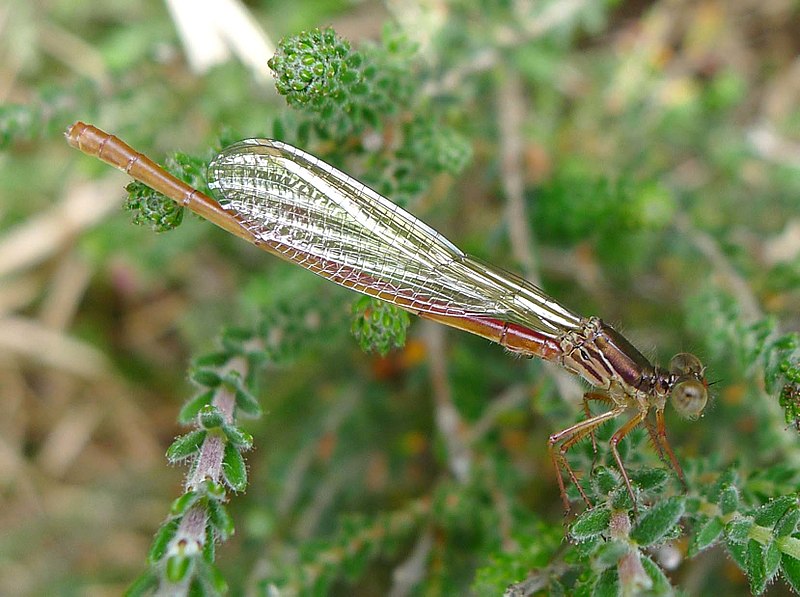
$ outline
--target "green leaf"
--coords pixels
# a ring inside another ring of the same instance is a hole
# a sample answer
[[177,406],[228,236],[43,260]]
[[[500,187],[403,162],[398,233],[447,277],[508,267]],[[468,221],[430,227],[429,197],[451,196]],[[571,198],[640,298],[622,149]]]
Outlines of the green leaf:
[[220,351],[216,352],[208,353],[193,360],[193,366],[199,369],[206,368],[222,367],[230,360],[231,356],[229,352],[225,351]]
[[262,409],[257,399],[249,392],[242,388],[236,389],[235,399],[237,408],[244,414],[251,417],[260,417],[262,414]]
[[684,501],[682,497],[676,496],[660,502],[655,505],[643,515],[641,520],[631,533],[631,538],[640,545],[647,546],[657,542],[673,529],[680,519],[684,511]]
[[214,593],[214,595],[222,595],[228,592],[228,585],[220,570],[212,562],[207,562],[205,566],[205,575],[210,583]]
[[632,509],[634,506],[631,496],[624,484],[620,484],[610,496],[612,509],[617,510],[623,510],[627,511]]
[[620,486],[620,477],[616,470],[603,466],[598,466],[592,473],[591,478],[592,484],[599,495],[607,495]]
[[768,582],[770,582],[777,573],[781,562],[781,553],[775,541],[773,541],[763,548],[763,553],[765,574]]
[[205,533],[205,540],[202,547],[202,561],[209,563],[213,563],[215,561],[216,549],[216,539],[214,532],[214,530],[210,524],[206,524]]
[[616,569],[614,568],[609,568],[602,573],[595,584],[592,589],[592,597],[618,597],[619,593],[619,581]]
[[776,537],[783,537],[793,534],[800,520],[800,510],[795,506],[791,507],[774,527],[773,531]]
[[647,468],[636,471],[631,476],[632,481],[641,488],[642,491],[652,492],[665,486],[671,475],[665,468]]
[[181,152],[175,152],[166,159],[166,169],[178,178],[194,188],[208,194],[209,190],[206,183],[206,172],[208,164],[206,159]]
[[781,572],[783,577],[796,593],[800,593],[800,560],[786,554],[782,554],[781,561]]
[[279,140],[286,138],[286,132],[284,124],[282,118],[277,117],[273,119],[272,137]]
[[226,424],[222,426],[223,432],[229,441],[241,451],[250,450],[253,445],[253,439],[252,435],[233,425]]
[[222,379],[219,373],[211,369],[203,368],[198,368],[191,371],[190,376],[191,381],[201,386],[211,388],[215,388],[222,384]]
[[241,388],[243,383],[242,374],[237,370],[233,369],[226,372],[222,377],[222,384],[228,389],[235,390]]
[[738,480],[738,475],[735,466],[730,466],[721,473],[714,484],[712,485],[707,493],[707,497],[711,502],[719,504],[721,499],[722,492],[730,486],[736,487]]
[[608,530],[611,513],[606,507],[600,506],[598,507],[584,511],[573,524],[570,529],[570,534],[573,540],[580,542],[594,537]]
[[149,563],[153,564],[161,560],[165,555],[167,547],[174,537],[179,527],[180,519],[172,519],[161,525],[156,534],[149,550],[147,559]]
[[140,182],[134,181],[124,187],[129,194],[125,205],[125,209],[134,213],[132,222],[137,225],[149,225],[154,232],[163,232],[171,230],[181,225],[184,213],[184,208],[175,202]]
[[705,506],[706,500],[698,495],[694,496],[687,495],[685,498],[685,514],[693,516],[698,516]]
[[[243,349],[242,345],[253,339],[254,335],[253,331],[250,329],[234,327],[226,327],[222,333],[220,343],[226,351],[238,353],[242,351]],[[274,135],[278,138],[282,138],[282,135]]]
[[726,541],[726,546],[731,557],[742,571],[746,571],[747,565],[747,554],[746,543],[741,543],[730,541]]
[[584,540],[576,543],[575,540],[570,537],[570,541],[574,544],[574,551],[568,551],[565,558],[573,563],[579,562],[590,557],[594,557],[597,551],[605,542],[605,536],[601,534],[589,539]]
[[558,579],[552,578],[547,585],[546,591],[549,597],[566,597],[568,594],[564,586]]
[[200,496],[197,491],[188,491],[172,502],[170,510],[171,515],[176,516],[181,515],[187,511],[192,505],[196,503]]
[[188,591],[185,592],[186,597],[218,597],[197,577],[193,577],[189,585]]
[[214,390],[209,390],[198,394],[184,404],[180,411],[178,419],[181,424],[187,425],[194,421],[201,409],[212,401],[214,396]]
[[800,483],[800,474],[797,467],[786,463],[779,463],[768,468],[757,472],[754,477],[760,480],[767,481],[778,487],[788,487],[783,493],[794,492]]
[[358,341],[361,348],[367,352],[375,351],[384,357],[392,348],[401,347],[405,344],[407,329],[410,324],[410,318],[407,312],[394,305],[364,295],[353,303],[352,314],[351,332]]
[[247,482],[247,475],[245,462],[239,450],[228,442],[225,447],[222,465],[222,470],[225,480],[231,489],[238,492],[242,491],[246,488]]
[[223,415],[219,408],[210,403],[204,407],[200,412],[198,416],[199,423],[205,430],[212,429],[221,427],[225,424]]
[[159,579],[154,568],[149,568],[136,579],[126,590],[124,594],[125,597],[138,597],[153,594],[158,586]]
[[213,481],[210,479],[205,479],[199,486],[198,491],[201,491],[212,500],[220,501],[225,500],[225,489],[224,484]]
[[630,551],[631,547],[628,542],[619,540],[610,540],[599,544],[593,556],[594,566],[602,568],[609,567],[614,567],[619,563],[620,559]]
[[570,593],[570,597],[591,597],[594,586],[599,578],[599,575],[587,573],[577,580],[574,587]]
[[750,582],[751,590],[754,594],[759,594],[763,592],[768,581],[764,557],[764,551],[761,545],[753,540],[749,540],[746,546],[746,565],[745,572]]
[[661,568],[650,558],[643,555],[641,558],[641,563],[646,573],[652,581],[652,586],[649,593],[657,595],[668,594],[672,593],[672,586],[669,579]]
[[208,505],[208,509],[209,521],[221,540],[225,540],[233,534],[235,529],[233,521],[224,505],[215,500],[209,500]]
[[793,495],[779,497],[770,501],[759,508],[756,512],[754,518],[755,523],[762,526],[771,527],[775,526],[781,518],[785,515],[789,508],[797,506],[797,498]]
[[715,544],[723,531],[725,526],[721,519],[717,517],[712,517],[705,522],[694,536],[690,545],[689,552],[690,555],[695,555],[701,551]]
[[738,489],[733,486],[725,486],[719,494],[718,504],[723,515],[727,515],[737,511],[739,504],[739,498]]
[[749,540],[749,533],[754,523],[752,519],[743,517],[738,517],[726,524],[725,533],[728,540],[738,543],[743,543]]
[[187,577],[193,560],[193,558],[177,554],[167,558],[166,571],[166,578],[172,583],[179,583]]
[[169,447],[166,454],[166,458],[171,464],[182,460],[195,454],[199,449],[206,436],[207,431],[200,429],[188,433],[177,438]]

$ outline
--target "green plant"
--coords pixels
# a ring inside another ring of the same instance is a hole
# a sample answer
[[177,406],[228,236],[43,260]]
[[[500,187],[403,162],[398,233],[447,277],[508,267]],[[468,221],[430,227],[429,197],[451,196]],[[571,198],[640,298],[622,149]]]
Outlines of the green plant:
[[[673,21],[671,3],[657,2],[635,17],[614,11],[614,2],[474,3],[447,3],[447,19],[429,30],[407,26],[386,27],[378,44],[351,44],[328,28],[287,36],[269,63],[289,108],[274,108],[249,86],[247,72],[230,65],[164,86],[166,74],[145,58],[157,26],[128,53],[118,35],[99,41],[123,74],[86,94],[64,84],[57,94],[6,107],[0,115],[0,139],[16,161],[58,124],[94,113],[99,124],[157,158],[164,147],[200,146],[163,160],[172,173],[205,191],[205,166],[219,148],[243,136],[276,136],[327,160],[436,226],[470,253],[522,270],[577,312],[604,316],[658,362],[685,349],[702,355],[712,381],[710,409],[700,421],[685,423],[668,411],[668,434],[688,477],[685,492],[639,429],[619,446],[633,481],[637,515],[608,450],[611,426],[570,450],[570,461],[594,507],[583,511],[576,488],[568,488],[576,510],[564,523],[545,439],[581,418],[580,388],[534,361],[517,360],[476,338],[422,325],[395,308],[346,293],[190,218],[142,185],[128,186],[134,221],[172,232],[153,238],[112,220],[86,238],[80,248],[92,263],[104,264],[120,253],[152,295],[185,296],[166,351],[142,350],[96,331],[118,328],[118,312],[132,301],[123,284],[91,296],[122,296],[115,301],[94,301],[80,334],[108,348],[114,370],[161,396],[187,395],[176,372],[190,352],[192,391],[178,418],[187,429],[168,450],[169,462],[190,465],[186,482],[150,547],[147,569],[129,593],[162,590],[196,595],[249,590],[263,594],[408,594],[649,594],[766,591],[772,584],[800,592],[798,395],[800,378],[797,335],[791,331],[800,276],[790,234],[800,182],[797,165],[753,142],[757,117],[767,116],[787,139],[797,132],[797,109],[782,114],[755,108],[765,83],[715,46],[720,30],[696,24],[722,22],[733,32],[739,23],[724,7],[686,8]],[[762,53],[748,45],[750,64],[776,64],[780,46]],[[25,217],[23,196],[7,211],[11,222]],[[1,173],[13,188],[22,188],[13,167]],[[33,187],[56,177],[45,169]],[[141,481],[133,487],[148,495],[154,492]],[[742,576],[723,569],[729,559]],[[684,573],[705,565],[705,575]]]
[[[794,491],[800,481],[800,474],[780,465],[746,478],[741,488],[734,472],[717,475],[705,470],[716,482],[708,487],[696,484],[700,471],[695,471],[687,494],[663,498],[670,479],[661,469],[642,467],[633,473],[642,512],[639,519],[619,476],[612,469],[595,468],[586,492],[595,506],[584,513],[568,529],[575,545],[557,556],[554,548],[545,569],[550,577],[540,582],[552,592],[572,575],[579,579],[570,590],[579,594],[597,591],[636,595],[646,590],[660,595],[671,590],[671,582],[647,550],[687,534],[690,541],[690,556],[723,541],[736,563],[747,573],[753,593],[761,593],[779,573],[797,590],[800,585],[800,539],[796,535],[800,508]],[[385,80],[370,80],[382,64],[354,51],[331,30],[317,30],[284,40],[269,65],[275,70],[278,89],[290,105],[303,109],[321,136],[345,140],[368,125],[380,129],[382,122],[402,110],[414,110],[403,93],[396,105],[381,90],[396,89]],[[689,311],[699,327],[716,318],[720,325],[708,338],[710,356],[715,359],[736,354],[735,364],[755,368],[761,362],[767,389],[774,393],[782,381],[781,399],[792,394],[800,374],[796,334],[777,336],[774,322],[738,323],[736,303],[710,288],[704,297],[696,298]],[[666,190],[655,194],[635,185],[610,193],[574,180],[562,188],[557,178],[542,202],[554,213],[538,212],[544,222],[575,226],[583,213],[588,219],[573,235],[558,230],[556,238],[574,242],[590,233],[597,223],[624,223],[623,232],[649,229],[655,216],[656,227],[664,228],[674,216],[675,207]],[[266,582],[302,591],[303,586],[326,593],[345,567],[347,577],[358,578],[369,562],[383,552],[383,540],[398,541],[393,533],[372,536],[375,521],[368,518],[348,525],[335,540],[305,554],[310,562],[332,560],[325,571],[276,577]],[[352,330],[365,349],[377,348],[384,355],[392,344],[402,345],[404,333],[395,341],[393,327],[409,325],[402,312],[367,299],[359,299]],[[438,172],[444,150],[460,143],[449,139],[447,130],[434,130],[418,117],[404,132],[400,157],[421,162],[409,166],[416,172]],[[504,590],[512,583],[490,566],[491,571],[480,574],[475,589],[480,595]],[[746,488],[767,479],[772,482],[769,502],[763,504]],[[449,512],[434,509],[427,513],[427,524],[446,525]],[[650,209],[643,201],[649,197],[667,201],[668,209]],[[585,187],[585,206],[569,189]],[[796,413],[791,407],[785,409],[786,422],[796,421]],[[463,490],[451,488],[452,495],[463,501]],[[466,163],[459,159],[452,169],[456,174]],[[480,513],[478,505],[476,510],[463,512],[467,519]],[[542,571],[533,571],[532,577],[540,580]],[[559,560],[558,574],[551,572]],[[344,550],[338,557],[329,551]]]

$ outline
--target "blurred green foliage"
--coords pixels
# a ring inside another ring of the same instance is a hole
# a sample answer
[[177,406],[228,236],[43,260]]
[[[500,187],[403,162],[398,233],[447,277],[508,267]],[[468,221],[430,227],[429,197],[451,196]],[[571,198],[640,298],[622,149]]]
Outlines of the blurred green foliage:
[[[511,358],[495,346],[465,334],[447,333],[440,345],[404,312],[337,288],[182,213],[137,182],[128,187],[133,220],[171,233],[153,236],[120,214],[83,233],[74,251],[91,266],[93,278],[69,331],[107,353],[117,380],[140,389],[124,412],[164,412],[149,423],[153,443],[166,447],[175,414],[186,427],[166,453],[170,462],[189,464],[189,478],[205,466],[210,442],[218,447],[217,479],[206,478],[143,522],[133,520],[134,507],[176,492],[146,484],[154,475],[119,457],[119,477],[101,464],[98,483],[122,514],[116,526],[66,523],[48,530],[69,548],[69,569],[28,580],[28,593],[129,584],[161,519],[133,595],[165,587],[195,594],[251,591],[258,594],[510,594],[653,594],[800,590],[800,403],[798,210],[800,116],[788,49],[800,24],[798,9],[767,0],[743,17],[726,3],[472,2],[453,0],[428,13],[371,16],[365,36],[343,34],[364,28],[347,3],[247,4],[278,45],[269,62],[277,93],[234,59],[201,74],[190,72],[169,15],[162,5],[19,3],[0,45],[13,60],[13,85],[0,109],[1,231],[32,221],[73,187],[76,180],[107,175],[107,167],[68,151],[59,134],[76,118],[113,132],[197,188],[205,190],[205,165],[221,147],[242,137],[275,136],[329,161],[425,220],[470,252],[515,270],[512,228],[521,225],[531,239],[542,287],[578,313],[602,315],[658,362],[689,349],[707,364],[713,400],[704,418],[690,425],[668,412],[669,437],[687,474],[686,493],[638,431],[619,445],[636,490],[638,517],[607,448],[614,426],[599,429],[596,448],[584,441],[569,452],[593,507],[563,519],[546,437],[580,420],[579,396],[538,362]],[[22,527],[10,526],[7,558],[36,567],[65,557]],[[503,176],[515,168],[523,183],[524,221],[510,221]],[[109,425],[89,442],[104,458],[134,432]],[[194,545],[181,533],[199,511],[205,520]],[[19,315],[33,317],[48,295],[46,283]],[[522,121],[511,133],[499,124],[511,109],[521,109]],[[33,370],[31,388],[62,388]],[[36,454],[45,441],[35,432],[26,440],[26,454]],[[11,499],[8,512],[25,522],[25,501]],[[168,331],[141,341],[150,318]],[[518,165],[506,163],[503,148],[519,143]],[[140,555],[119,556],[119,536]],[[179,302],[181,310],[161,312],[163,297]],[[49,280],[55,253],[35,278]],[[507,96],[509,77],[519,82],[520,95]],[[183,386],[188,360],[193,391]]]

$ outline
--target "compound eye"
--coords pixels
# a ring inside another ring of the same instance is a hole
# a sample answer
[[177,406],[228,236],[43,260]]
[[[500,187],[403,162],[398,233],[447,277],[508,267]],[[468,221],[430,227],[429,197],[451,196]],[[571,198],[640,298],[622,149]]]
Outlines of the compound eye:
[[703,371],[703,366],[700,360],[692,354],[688,353],[679,353],[671,359],[669,367],[670,372],[678,376],[695,375],[702,375]]
[[703,383],[694,379],[689,379],[676,383],[671,392],[672,403],[679,415],[685,418],[694,419],[698,418],[704,409],[707,402],[707,389]]

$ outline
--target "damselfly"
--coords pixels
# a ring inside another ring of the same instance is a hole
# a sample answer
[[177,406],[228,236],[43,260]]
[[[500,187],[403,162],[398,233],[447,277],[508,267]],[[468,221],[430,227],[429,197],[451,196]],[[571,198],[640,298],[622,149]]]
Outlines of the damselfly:
[[[218,202],[179,180],[114,136],[78,121],[67,132],[68,143],[86,153],[96,156],[230,232],[282,258],[295,263],[338,284],[394,304],[417,315],[488,338],[514,353],[555,362],[595,387],[583,397],[587,419],[550,436],[548,443],[565,509],[570,509],[562,469],[588,505],[592,506],[566,456],[569,449],[606,422],[627,415],[627,419],[611,437],[610,448],[631,499],[636,504],[632,485],[617,446],[635,427],[644,424],[661,459],[669,462],[685,487],[684,475],[666,437],[664,410],[669,398],[680,415],[693,419],[701,414],[707,401],[707,383],[700,360],[685,352],[675,356],[666,370],[653,365],[620,334],[597,317],[581,318],[533,285],[512,274],[466,254],[440,234],[381,195],[323,161],[284,142],[250,138],[226,148],[209,164],[209,186],[219,198]],[[592,416],[589,401],[603,402],[610,410]]]

